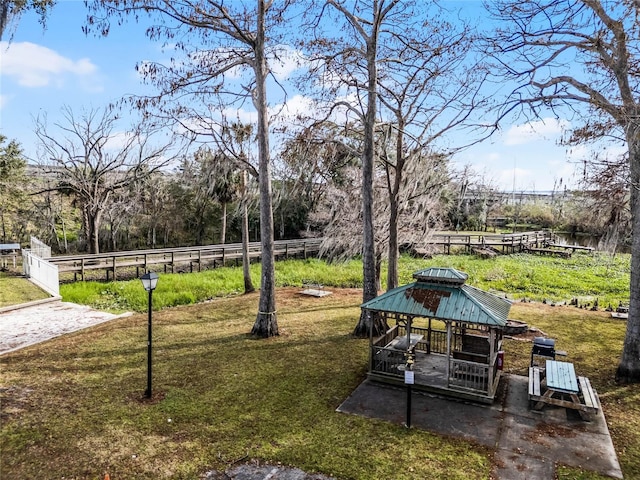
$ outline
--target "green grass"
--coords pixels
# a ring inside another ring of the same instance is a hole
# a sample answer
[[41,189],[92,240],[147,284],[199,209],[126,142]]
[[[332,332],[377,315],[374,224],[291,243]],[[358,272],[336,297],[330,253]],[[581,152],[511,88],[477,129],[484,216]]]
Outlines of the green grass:
[[[480,446],[376,420],[337,413],[335,409],[365,377],[368,341],[348,336],[359,316],[360,290],[335,290],[332,296],[319,299],[299,296],[297,288],[278,289],[280,337],[257,341],[247,335],[255,317],[258,294],[217,299],[204,304],[166,309],[154,315],[154,400],[148,403],[141,398],[146,384],[146,315],[120,319],[0,357],[0,395],[2,419],[0,438],[2,479],[71,478],[101,479],[107,471],[113,480],[157,478],[192,479],[211,469],[224,469],[239,461],[259,460],[296,466],[310,472],[321,472],[342,479],[392,478],[397,479],[489,479],[493,452]],[[511,317],[526,321],[557,339],[557,348],[566,350],[580,375],[587,375],[599,394],[625,478],[640,478],[640,385],[621,386],[612,381],[624,336],[625,324],[601,312],[520,302],[513,305]],[[524,374],[529,362],[530,343],[505,339],[505,367],[509,373]],[[559,465],[558,478],[568,480],[604,478],[593,473]]]
[[513,299],[528,299],[561,302],[577,298],[581,302],[592,302],[598,299],[600,306],[617,306],[620,301],[629,302],[630,254],[620,254],[613,257],[606,254],[595,254],[575,254],[569,259],[520,254],[496,257],[484,260],[472,255],[439,255],[427,261],[405,261],[400,283],[409,281],[411,269],[423,268],[422,265],[452,267],[465,272],[469,275],[468,283],[486,290],[508,294]]
[[37,300],[49,298],[50,295],[24,278],[10,275],[0,271],[0,307],[10,306]]
[[257,341],[247,336],[257,309],[258,294],[216,300],[206,304],[162,310],[154,316],[154,399],[150,404],[141,399],[146,382],[145,316],[138,314],[1,357],[2,413],[2,480],[33,478],[80,478],[101,479],[107,471],[113,479],[198,478],[205,470],[229,468],[234,462],[253,459],[296,466],[310,472],[321,472],[345,479],[397,478],[464,479],[488,479],[491,463],[490,450],[469,443],[366,418],[337,413],[335,409],[365,377],[368,341],[349,337],[358,315],[361,291],[338,291],[320,302],[315,298],[301,298],[295,289],[286,294],[279,290],[280,337]]
[[[427,260],[402,255],[399,267],[399,284],[411,282],[415,271],[431,266],[454,267],[469,274],[468,283],[486,290],[503,293],[516,300],[524,298],[542,301],[567,302],[576,297],[581,304],[591,304],[597,299],[600,307],[617,306],[619,302],[629,302],[630,255],[576,254],[570,259],[551,258],[525,254],[517,254],[484,260],[472,255],[439,255]],[[157,289],[154,293],[154,309],[161,309],[166,307],[198,303],[213,298],[241,293],[243,288],[241,268],[226,267],[198,273],[162,274]],[[147,308],[147,297],[138,279],[121,282],[79,282],[61,285],[61,293],[64,300],[118,312],[129,310],[142,312]],[[328,264],[321,260],[309,259],[276,262],[276,282],[278,286],[301,286],[306,282],[317,283],[332,287],[362,287],[362,263],[354,259],[345,263]],[[252,275],[255,285],[259,286],[260,264],[253,264]],[[383,268],[383,288],[386,273]]]

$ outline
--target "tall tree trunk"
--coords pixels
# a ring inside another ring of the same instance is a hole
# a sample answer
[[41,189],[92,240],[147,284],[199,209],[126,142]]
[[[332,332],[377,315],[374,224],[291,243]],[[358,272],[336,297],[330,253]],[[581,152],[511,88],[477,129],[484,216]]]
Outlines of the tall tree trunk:
[[64,249],[64,253],[68,253],[68,241],[66,229],[66,225],[63,217],[61,216],[60,218],[62,230],[63,238]]
[[3,243],[7,243],[6,236],[6,227],[5,222],[4,211],[2,210],[0,210],[0,223],[2,227],[2,241]]
[[396,288],[398,285],[398,266],[399,256],[398,233],[398,195],[392,195],[390,203],[389,233],[388,258],[387,285],[387,291]]
[[225,245],[226,239],[227,217],[227,204],[226,202],[222,202],[222,216],[221,221],[222,225],[221,228],[221,239],[220,243]]
[[258,129],[257,133],[259,164],[260,220],[260,227],[262,254],[262,261],[259,309],[251,334],[265,338],[279,334],[277,320],[275,290],[274,233],[272,205],[271,172],[269,153],[269,132],[266,90],[267,62],[265,56],[265,0],[258,0],[258,11],[254,67],[256,82],[254,98],[255,105],[258,115]]
[[111,244],[111,250],[115,252],[117,250],[116,247],[117,242],[116,237],[116,230],[115,232],[113,221],[109,221],[109,231],[110,235],[109,239]]
[[376,252],[375,259],[376,259],[375,264],[376,280],[375,278],[376,284],[376,286],[377,290],[381,290],[381,281],[382,259],[382,255],[380,252]]
[[87,211],[88,217],[87,219],[88,223],[89,231],[88,233],[89,253],[94,254],[100,253],[99,244],[99,231],[101,222],[102,210],[98,209],[94,211]]
[[630,303],[626,334],[621,358],[616,374],[616,380],[625,383],[640,382],[640,376],[640,122],[631,122],[626,133],[629,151],[630,173],[630,186],[631,194],[630,198],[632,225],[631,265],[630,282]]
[[[372,34],[367,40],[367,59],[368,80],[367,109],[364,128],[364,149],[362,157],[362,198],[363,234],[363,303],[369,301],[377,296],[375,254],[375,244],[373,218],[373,182],[374,160],[374,129],[376,117],[377,85],[377,67],[376,60],[378,33],[377,24],[372,27]],[[358,323],[353,331],[353,335],[359,337],[368,337],[371,329],[374,336],[381,335],[387,329],[383,322],[375,321],[371,311],[363,309]],[[377,3],[375,1],[374,12],[377,12]]]
[[395,289],[398,285],[398,270],[399,252],[398,237],[399,197],[405,160],[404,159],[403,131],[404,125],[402,118],[398,118],[398,131],[396,139],[396,166],[394,172],[393,183],[390,194],[390,208],[389,231],[387,285],[387,290]]
[[248,212],[246,194],[247,172],[243,169],[242,176],[242,196],[241,200],[242,206],[242,261],[244,285],[244,293],[247,294],[256,291],[252,282],[250,271],[249,242],[249,231]]

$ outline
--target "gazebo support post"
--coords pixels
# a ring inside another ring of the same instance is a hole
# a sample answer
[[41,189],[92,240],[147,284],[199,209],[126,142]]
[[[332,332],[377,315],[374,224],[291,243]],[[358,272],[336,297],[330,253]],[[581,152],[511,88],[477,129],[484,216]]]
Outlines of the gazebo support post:
[[488,390],[487,394],[490,394],[493,390],[494,374],[495,370],[494,361],[494,355],[496,355],[495,346],[495,342],[496,336],[494,328],[489,328],[489,334],[490,350],[489,354],[488,385]]
[[451,320],[446,322],[447,328],[447,356],[446,371],[447,385],[448,389],[450,385],[450,372],[451,350],[451,342],[452,328],[452,324]]
[[[373,322],[373,318],[372,318],[370,323],[369,334],[369,358],[370,356],[369,363],[370,363],[369,368],[369,372],[373,372]],[[375,313],[371,311],[371,315],[375,315]]]

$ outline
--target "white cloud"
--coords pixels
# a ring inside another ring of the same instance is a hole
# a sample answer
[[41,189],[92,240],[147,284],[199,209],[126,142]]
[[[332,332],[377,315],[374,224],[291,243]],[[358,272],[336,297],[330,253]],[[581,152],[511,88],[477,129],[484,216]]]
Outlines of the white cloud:
[[19,85],[32,88],[48,86],[53,83],[60,85],[65,74],[69,74],[84,78],[96,74],[98,69],[87,57],[75,61],[63,56],[48,48],[29,42],[17,42],[9,44],[5,42],[0,42],[0,51],[2,51],[1,64],[1,73],[16,79]]
[[117,152],[122,150],[126,147],[130,147],[134,138],[134,133],[122,131],[120,132],[111,133],[104,145],[104,149],[108,151],[112,151]]
[[316,106],[312,98],[301,95],[295,95],[289,99],[283,104],[279,104],[269,109],[272,116],[277,116],[280,122],[294,121],[298,115],[311,113]]
[[305,65],[305,61],[301,52],[287,45],[282,45],[274,52],[272,52],[270,60],[269,60],[272,73],[279,80],[287,80],[291,74],[293,72]]
[[570,125],[568,121],[564,120],[560,120],[553,118],[544,118],[544,119],[523,124],[511,126],[505,135],[504,145],[517,145],[524,144],[540,140],[548,140],[551,138],[556,138]]
[[249,111],[242,108],[228,108],[223,110],[223,115],[226,120],[230,122],[238,122],[244,124],[253,124],[257,123],[258,119],[257,112],[253,110]]
[[9,100],[9,96],[7,95],[0,94],[0,109],[1,109],[7,104]]

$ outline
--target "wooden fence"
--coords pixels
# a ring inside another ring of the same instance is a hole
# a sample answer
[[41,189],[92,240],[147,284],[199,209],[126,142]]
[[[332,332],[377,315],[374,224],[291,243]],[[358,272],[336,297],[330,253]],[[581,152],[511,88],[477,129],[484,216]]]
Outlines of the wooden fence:
[[[112,279],[117,279],[117,270],[125,268],[136,268],[136,276],[140,276],[140,270],[146,271],[153,267],[162,266],[165,273],[174,271],[176,266],[181,265],[188,266],[190,271],[200,271],[205,263],[214,266],[242,260],[242,244],[222,244],[216,245],[116,252],[109,253],[62,256],[51,257],[49,261],[58,266],[60,273],[74,273],[74,280],[79,275],[83,281],[87,271],[96,270],[104,270],[108,281],[112,275]],[[274,242],[274,254],[276,258],[280,258],[316,256],[319,252],[322,238],[309,239],[285,240]],[[262,254],[260,242],[250,242],[249,247],[249,258],[254,259],[260,258]]]

